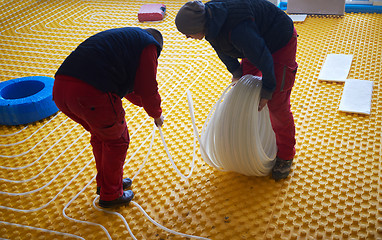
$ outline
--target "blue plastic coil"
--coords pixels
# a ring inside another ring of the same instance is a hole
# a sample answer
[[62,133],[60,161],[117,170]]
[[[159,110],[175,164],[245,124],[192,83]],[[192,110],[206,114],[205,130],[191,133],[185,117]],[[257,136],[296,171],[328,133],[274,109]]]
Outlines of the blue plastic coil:
[[0,83],[0,125],[19,125],[26,124],[41,120],[59,111],[52,98],[52,92],[54,80],[53,78],[42,76],[32,76],[28,77],[24,77],[5,81]]

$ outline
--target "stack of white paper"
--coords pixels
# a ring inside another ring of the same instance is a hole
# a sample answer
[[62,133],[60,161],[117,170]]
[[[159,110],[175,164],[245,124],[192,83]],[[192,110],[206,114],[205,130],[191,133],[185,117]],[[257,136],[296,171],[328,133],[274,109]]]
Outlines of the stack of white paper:
[[347,112],[367,114],[370,114],[372,96],[373,82],[371,81],[351,79],[347,79],[345,83],[344,89],[341,100],[339,108],[340,111]]
[[325,61],[318,78],[319,80],[330,81],[345,82],[345,84],[339,108],[339,111],[366,114],[370,114],[372,96],[373,82],[371,81],[351,79],[347,79],[350,69],[352,62],[353,55],[339,54],[328,54]]
[[353,55],[339,54],[328,54],[325,61],[320,73],[318,77],[319,80],[330,81],[336,81],[343,82],[346,80],[349,73],[352,61]]
[[307,14],[297,14],[295,15],[288,15],[292,20],[294,22],[301,22],[305,21],[305,20],[307,16]]

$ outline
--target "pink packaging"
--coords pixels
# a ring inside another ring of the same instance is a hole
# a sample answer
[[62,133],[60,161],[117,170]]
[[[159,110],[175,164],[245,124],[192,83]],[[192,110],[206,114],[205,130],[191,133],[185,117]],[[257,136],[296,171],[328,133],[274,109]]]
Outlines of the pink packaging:
[[163,19],[165,14],[166,8],[167,7],[163,4],[146,4],[142,6],[141,7],[138,13],[138,19],[140,22],[149,21],[159,21]]

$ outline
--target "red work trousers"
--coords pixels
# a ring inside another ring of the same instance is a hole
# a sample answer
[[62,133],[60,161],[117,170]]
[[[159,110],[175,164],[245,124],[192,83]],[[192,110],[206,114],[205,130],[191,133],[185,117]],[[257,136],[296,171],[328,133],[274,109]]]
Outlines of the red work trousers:
[[63,113],[76,122],[82,125],[91,135],[90,142],[92,146],[97,170],[97,186],[101,187],[100,196],[101,200],[110,201],[120,197],[123,193],[122,178],[123,180],[123,168],[129,143],[129,135],[127,126],[125,120],[125,114],[120,97],[111,93],[105,93],[78,79],[62,75],[56,77],[53,89],[53,97],[57,106]]
[[[297,40],[297,32],[294,30],[293,36],[286,46],[272,54],[274,65],[274,69],[276,80],[276,88],[272,96],[272,99],[268,101],[268,108],[269,108],[271,124],[276,136],[276,142],[278,149],[277,156],[282,159],[287,160],[293,159],[295,152],[295,146],[296,142],[295,137],[295,126],[292,111],[291,113],[290,97],[292,88],[294,83],[298,65],[296,62]],[[262,76],[261,71],[251,63],[248,59],[244,58],[241,63],[243,72],[243,75],[250,74],[256,76]]]

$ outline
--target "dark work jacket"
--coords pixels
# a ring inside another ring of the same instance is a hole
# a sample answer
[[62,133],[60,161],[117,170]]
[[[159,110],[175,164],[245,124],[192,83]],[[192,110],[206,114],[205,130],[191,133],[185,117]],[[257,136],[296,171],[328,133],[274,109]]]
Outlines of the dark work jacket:
[[160,45],[153,36],[143,29],[136,27],[127,27],[123,28],[111,29],[96,34],[90,37],[83,42],[67,57],[59,68],[55,75],[65,75],[77,78],[93,86],[103,92],[111,92],[123,97],[128,93],[133,92],[135,77],[142,51],[145,47],[151,44],[156,44],[158,51],[158,58],[161,51]]
[[263,90],[269,93],[273,92],[276,86],[272,54],[286,45],[292,37],[294,28],[293,22],[287,14],[270,2],[266,0],[213,0],[205,3],[206,13],[206,33],[205,38],[213,47],[222,61],[230,72],[236,77],[239,71],[241,74],[238,58],[246,58],[262,72],[263,82]]

